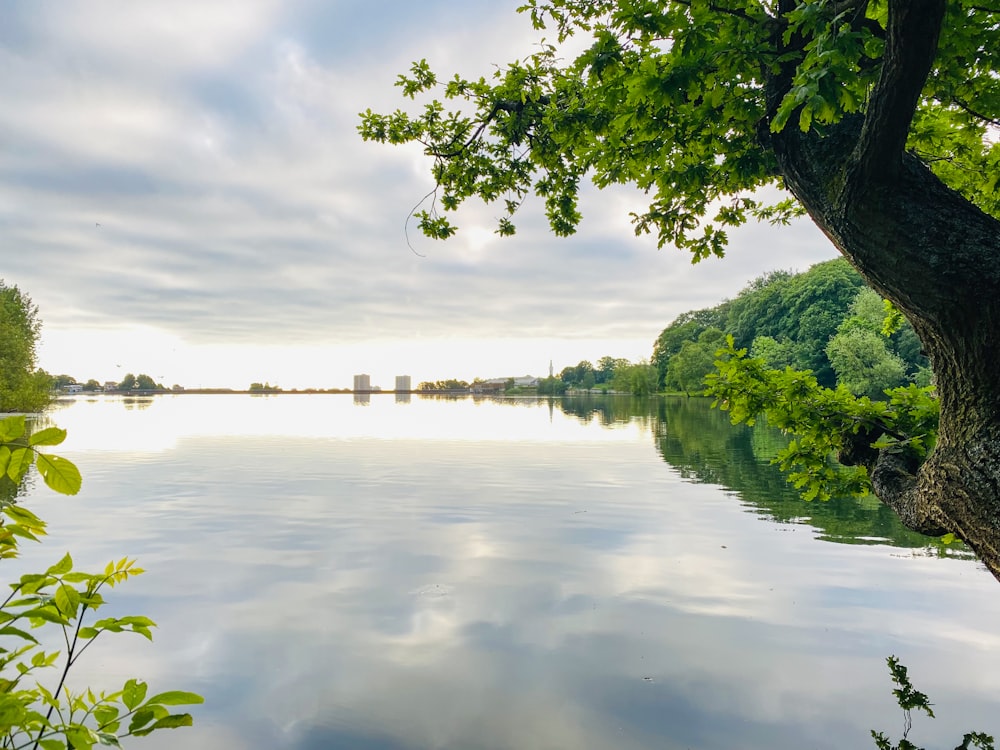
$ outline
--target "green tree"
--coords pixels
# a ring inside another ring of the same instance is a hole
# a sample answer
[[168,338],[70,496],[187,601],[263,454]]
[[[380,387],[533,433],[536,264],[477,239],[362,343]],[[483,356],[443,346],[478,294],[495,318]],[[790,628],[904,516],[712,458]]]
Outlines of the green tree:
[[678,352],[685,341],[696,341],[698,337],[706,328],[713,327],[721,329],[726,328],[732,302],[727,300],[714,307],[686,312],[680,315],[663,330],[654,344],[652,362],[657,371],[660,387],[665,387],[666,374],[669,361]]
[[27,412],[37,411],[49,403],[51,383],[50,378],[44,371],[36,369],[36,346],[41,326],[37,306],[16,286],[9,286],[0,279],[0,412],[22,411]]
[[[600,187],[633,183],[649,197],[647,207],[633,215],[635,230],[691,252],[696,259],[725,254],[728,228],[756,218],[781,224],[804,211],[879,294],[887,298],[910,320],[934,366],[940,403],[939,433],[933,453],[914,462],[885,447],[852,455],[871,476],[871,488],[912,528],[927,534],[955,533],[971,545],[994,574],[1000,578],[1000,311],[1000,145],[993,135],[1000,120],[1000,59],[996,9],[975,0],[796,0],[711,2],[608,0],[527,0],[524,11],[556,38],[486,79],[450,78],[439,88],[444,99],[457,101],[452,111],[434,99],[417,115],[364,113],[360,127],[363,138],[386,143],[419,142],[432,161],[434,203],[416,213],[422,230],[432,237],[450,237],[456,229],[445,213],[473,196],[502,205],[497,230],[503,236],[515,233],[514,214],[531,192],[541,196],[552,231],[563,236],[578,229],[578,186],[587,175]],[[436,88],[439,80],[424,60],[398,81],[404,95],[415,98]],[[569,60],[560,44],[571,38],[579,54]],[[765,186],[783,187],[792,195],[772,199]]]
[[120,383],[118,385],[118,390],[134,390],[137,386],[137,381],[136,376],[132,373],[127,373]]
[[616,358],[609,356],[605,356],[599,359],[595,372],[595,380],[596,384],[601,384],[610,383],[613,379],[617,370],[625,367],[629,367],[631,363],[626,358]]
[[670,360],[666,380],[667,387],[676,389],[689,394],[705,392],[705,377],[715,369],[716,352],[725,340],[725,334],[717,328],[708,328],[700,334],[697,340],[684,342],[679,352]]
[[538,395],[556,396],[564,394],[567,388],[566,384],[559,378],[554,376],[540,379],[537,391]]
[[93,379],[89,379],[83,386],[84,391],[98,391],[102,390],[102,386],[97,380]]
[[614,373],[614,377],[611,382],[613,390],[638,396],[648,396],[656,393],[658,389],[658,376],[655,366],[645,361],[641,361],[635,364],[629,363],[618,367]]
[[134,388],[141,390],[152,390],[162,388],[162,386],[158,385],[152,378],[152,377],[146,374],[139,374],[136,378]]
[[905,379],[905,363],[888,349],[885,339],[875,332],[862,327],[847,325],[832,338],[825,350],[837,375],[838,382],[855,395],[875,399],[884,398],[887,390],[902,385]]
[[62,389],[69,385],[74,384],[77,382],[75,378],[66,374],[61,374],[59,375],[51,376],[51,386],[56,389]]
[[849,310],[850,315],[840,325],[826,347],[826,353],[837,376],[837,382],[845,386],[855,395],[877,399],[884,398],[885,391],[900,386],[905,382],[906,366],[902,359],[890,350],[882,330],[886,312],[882,298],[873,290],[867,288],[860,290]]
[[788,340],[778,341],[770,336],[758,336],[752,341],[751,354],[764,360],[770,368],[781,369],[792,366],[795,359],[795,348]]
[[772,272],[752,281],[730,304],[726,324],[720,327],[733,334],[737,347],[751,347],[756,337],[767,336],[789,345],[787,364],[799,369],[811,370],[823,386],[835,385],[836,377],[825,354],[826,345],[845,316],[863,281],[844,259],[838,259],[814,265],[804,273],[792,275],[786,272]]

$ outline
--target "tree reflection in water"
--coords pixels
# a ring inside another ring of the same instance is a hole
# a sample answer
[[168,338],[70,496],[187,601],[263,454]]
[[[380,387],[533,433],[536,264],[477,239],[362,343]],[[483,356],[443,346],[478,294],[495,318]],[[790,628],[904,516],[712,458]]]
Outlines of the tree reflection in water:
[[704,398],[668,397],[645,398],[591,395],[567,397],[553,401],[564,412],[588,423],[595,420],[609,428],[617,424],[638,423],[652,435],[661,458],[688,481],[719,485],[731,491],[747,509],[768,520],[792,524],[807,524],[816,529],[820,540],[849,544],[885,544],[913,550],[922,549],[933,555],[971,557],[971,552],[959,543],[945,544],[905,529],[892,511],[873,496],[806,502],[771,461],[789,441],[781,432],[761,422],[752,427],[731,424],[726,413],[711,407],[711,400]]

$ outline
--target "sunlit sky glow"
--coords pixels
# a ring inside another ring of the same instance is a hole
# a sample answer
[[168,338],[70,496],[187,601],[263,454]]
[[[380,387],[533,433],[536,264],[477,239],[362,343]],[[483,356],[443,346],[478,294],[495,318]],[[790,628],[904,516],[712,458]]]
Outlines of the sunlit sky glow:
[[364,144],[355,133],[360,110],[388,110],[405,104],[392,82],[413,60],[425,57],[438,72],[480,74],[529,52],[536,35],[514,1],[484,0],[364,3],[311,0],[179,0],[151,2],[8,0],[0,32],[0,143],[0,222],[7,245],[0,277],[31,295],[44,321],[38,364],[51,372],[109,381],[143,371],[168,385],[245,387],[254,380],[290,387],[350,387],[353,372],[370,372],[373,384],[390,388],[397,373],[421,380],[546,374],[551,359],[557,371],[582,359],[648,357],[658,332],[681,311],[717,304],[761,273],[778,268],[802,270],[835,254],[826,239],[806,221],[780,230],[754,225],[733,233],[729,257],[692,266],[685,254],[633,235],[627,216],[642,200],[633,190],[583,191],[581,231],[569,240],[550,236],[538,205],[527,205],[515,238],[501,239],[492,233],[497,210],[472,203],[460,213],[460,235],[442,244],[409,233],[420,258],[407,245],[403,227],[409,210],[430,189],[429,164],[417,150]]

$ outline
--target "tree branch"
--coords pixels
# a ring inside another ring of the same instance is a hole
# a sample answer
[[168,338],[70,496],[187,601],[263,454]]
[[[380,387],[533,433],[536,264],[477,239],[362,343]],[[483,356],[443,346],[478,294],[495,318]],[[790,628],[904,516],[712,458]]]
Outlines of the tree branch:
[[920,490],[916,476],[912,474],[905,458],[899,454],[885,450],[881,450],[873,468],[869,471],[872,488],[876,496],[896,513],[907,528],[929,536],[940,536],[953,530],[945,526],[931,504]]
[[950,102],[974,117],[982,121],[997,127],[1000,127],[1000,119],[988,116],[975,110],[964,101],[956,97],[952,97]]
[[[713,2],[708,2],[708,8],[713,11],[733,16],[754,24],[760,23],[767,16],[766,12],[762,18],[761,16],[756,18],[752,16],[743,9],[735,8],[728,8],[717,4]],[[692,0],[673,0],[677,3],[689,7],[692,5]]]
[[477,126],[470,137],[456,147],[454,140],[449,146],[450,151],[436,151],[428,145],[427,150],[428,155],[442,159],[448,159],[458,157],[481,136],[488,125],[492,123],[501,111],[510,114],[521,114],[529,103],[543,108],[551,102],[551,96],[543,95],[527,103],[513,100],[500,100],[496,101],[490,111]]
[[871,104],[866,114],[857,147],[853,156],[853,168],[848,173],[849,187],[865,189],[875,182],[885,184],[893,181],[898,175],[912,117],[935,56],[947,0],[889,0],[885,51],[883,57],[881,75],[872,92]]

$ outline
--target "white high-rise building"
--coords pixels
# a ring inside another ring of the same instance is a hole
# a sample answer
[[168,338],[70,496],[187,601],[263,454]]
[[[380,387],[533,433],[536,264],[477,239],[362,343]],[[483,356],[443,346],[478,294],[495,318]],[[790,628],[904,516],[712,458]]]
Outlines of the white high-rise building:
[[412,390],[411,385],[411,376],[407,375],[398,375],[395,379],[395,392],[407,392]]
[[370,375],[366,374],[358,374],[354,376],[354,381],[353,392],[371,392]]

